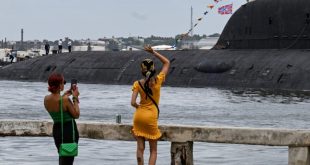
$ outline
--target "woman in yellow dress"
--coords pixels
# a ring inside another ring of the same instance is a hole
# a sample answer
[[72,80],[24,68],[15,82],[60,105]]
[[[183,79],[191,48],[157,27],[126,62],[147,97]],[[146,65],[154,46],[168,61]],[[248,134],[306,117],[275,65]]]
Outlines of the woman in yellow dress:
[[[161,86],[164,81],[169,69],[170,63],[168,59],[159,53],[153,50],[151,46],[145,46],[144,49],[153,55],[160,60],[163,64],[162,68],[160,72],[156,77],[155,72],[154,62],[150,59],[146,59],[142,61],[141,66],[141,71],[144,78],[140,80],[135,81],[133,85],[132,90],[131,105],[136,108],[133,119],[133,127],[132,132],[135,137],[137,141],[137,151],[136,153],[138,165],[144,165],[144,160],[143,156],[145,148],[145,140],[149,141],[150,150],[149,165],[155,165],[157,157],[157,140],[161,137],[161,133],[158,127],[158,121],[159,111],[158,107],[160,96],[160,90]],[[140,104],[137,103],[137,99],[138,93],[140,96]]]

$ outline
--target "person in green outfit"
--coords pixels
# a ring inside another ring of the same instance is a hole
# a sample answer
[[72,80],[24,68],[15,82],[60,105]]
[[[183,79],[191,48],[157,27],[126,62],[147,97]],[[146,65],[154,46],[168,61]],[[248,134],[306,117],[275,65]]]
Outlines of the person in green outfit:
[[[44,104],[45,108],[50,115],[54,122],[53,127],[53,136],[56,147],[58,151],[60,146],[62,142],[62,137],[64,143],[72,143],[74,139],[77,144],[80,136],[79,135],[75,120],[80,116],[79,102],[78,96],[79,98],[79,92],[77,87],[72,88],[67,91],[62,96],[60,92],[64,90],[64,86],[66,82],[63,75],[58,73],[52,73],[48,79],[48,91],[52,93],[44,97]],[[59,156],[59,165],[72,165],[74,161],[74,157],[69,156],[63,157],[65,156]],[[62,103],[63,119],[63,134],[62,136],[61,121],[61,113],[60,106]],[[72,95],[72,102],[69,96]],[[73,137],[73,128],[75,132]]]

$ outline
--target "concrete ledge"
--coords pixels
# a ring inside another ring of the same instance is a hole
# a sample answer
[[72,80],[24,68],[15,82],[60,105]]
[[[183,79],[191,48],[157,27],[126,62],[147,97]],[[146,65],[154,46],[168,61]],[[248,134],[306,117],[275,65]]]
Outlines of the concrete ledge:
[[[161,140],[175,142],[185,142],[189,141],[200,142],[225,143],[238,144],[265,145],[272,146],[282,146],[305,147],[310,146],[310,130],[299,130],[281,129],[259,128],[222,127],[211,127],[193,126],[171,125],[159,125],[163,135]],[[130,141],[135,140],[130,132],[132,125],[128,124],[103,123],[99,122],[77,121],[80,134],[81,137],[94,139],[117,140],[121,140]],[[0,120],[0,136],[51,136],[53,123],[49,121],[13,120]]]
[[[193,154],[192,152],[193,142],[206,142],[221,143],[244,144],[258,145],[281,146],[288,146],[289,152],[288,165],[309,165],[310,161],[310,130],[301,130],[252,128],[216,127],[180,126],[174,125],[161,125],[160,128],[163,134],[161,140],[172,141],[171,150],[171,164],[180,164],[180,161],[189,165],[193,165]],[[132,126],[128,124],[121,124],[80,121],[78,123],[78,127],[81,137],[87,138],[111,140],[123,140],[130,141],[134,139],[130,131]],[[0,136],[51,136],[53,123],[50,121],[38,121],[16,120],[0,120]]]
[[30,121],[22,120],[0,120],[0,136],[50,136],[52,131],[52,127],[53,123],[48,121]]

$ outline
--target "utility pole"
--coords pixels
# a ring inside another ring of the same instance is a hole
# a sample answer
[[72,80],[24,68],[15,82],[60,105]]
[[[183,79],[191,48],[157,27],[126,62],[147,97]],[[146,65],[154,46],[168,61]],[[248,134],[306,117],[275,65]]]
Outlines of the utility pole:
[[7,48],[7,40],[5,36],[4,48]]
[[21,44],[19,49],[22,50],[24,50],[23,40],[23,36],[24,32],[22,28],[21,31]]
[[191,18],[190,27],[191,31],[190,35],[193,36],[193,32],[194,31],[193,27],[194,29],[193,24],[193,9],[191,5]]

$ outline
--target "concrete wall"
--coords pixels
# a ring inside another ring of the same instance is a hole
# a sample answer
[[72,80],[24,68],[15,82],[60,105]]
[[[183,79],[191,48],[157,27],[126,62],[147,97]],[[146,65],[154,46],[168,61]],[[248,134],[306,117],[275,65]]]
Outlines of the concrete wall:
[[[185,142],[189,141],[200,142],[226,143],[259,145],[280,146],[286,146],[303,147],[310,146],[310,130],[299,130],[279,129],[257,128],[223,127],[192,126],[164,125],[159,125],[163,135],[161,139],[162,140],[174,142]],[[102,122],[84,122],[78,121],[78,126],[81,137],[97,139],[116,140],[125,140],[129,141],[134,140],[130,132],[132,126],[128,124],[100,123]],[[0,136],[50,136],[52,131],[52,122],[42,121],[0,120]]]
[[[221,143],[244,144],[260,145],[279,146],[288,146],[289,155],[288,165],[310,165],[310,130],[300,130],[252,128],[216,127],[181,126],[173,125],[159,125],[160,128],[163,134],[161,140],[171,141],[171,165],[193,165],[193,142],[206,142]],[[81,137],[94,139],[117,140],[123,140],[130,141],[135,140],[130,132],[132,126],[128,124],[118,124],[94,122],[78,122],[78,127]],[[52,122],[42,121],[0,120],[0,136],[51,136],[52,130]]]

